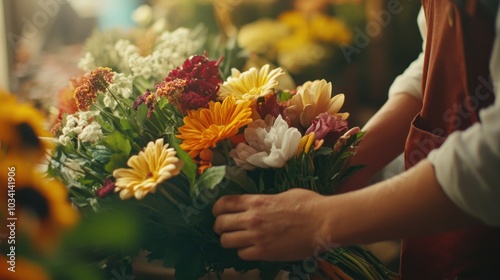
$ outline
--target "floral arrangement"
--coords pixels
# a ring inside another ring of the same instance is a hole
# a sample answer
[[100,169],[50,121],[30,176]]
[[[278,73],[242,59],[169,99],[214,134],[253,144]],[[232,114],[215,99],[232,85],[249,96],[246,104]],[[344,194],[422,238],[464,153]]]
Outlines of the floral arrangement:
[[[85,216],[95,213],[115,212],[125,207],[140,217],[140,231],[142,235],[134,250],[103,258],[99,263],[101,267],[108,267],[108,263],[123,263],[132,260],[140,249],[149,251],[148,259],[162,259],[165,266],[175,268],[177,279],[196,279],[209,273],[220,275],[229,267],[239,271],[260,270],[262,279],[274,279],[279,271],[284,270],[294,274],[298,268],[304,272],[304,267],[296,263],[247,262],[239,259],[235,251],[220,247],[219,237],[213,230],[214,219],[210,208],[219,197],[228,194],[278,193],[293,188],[306,188],[325,195],[332,195],[343,180],[361,167],[350,165],[350,160],[364,133],[357,128],[348,128],[348,113],[339,113],[345,98],[343,94],[332,95],[332,84],[324,80],[309,81],[296,88],[280,88],[280,80],[286,73],[280,68],[273,69],[268,65],[243,71],[232,69],[231,76],[225,77],[221,68],[224,59],[193,54],[152,84],[151,80],[160,74],[145,75],[143,71],[131,71],[129,76],[107,67],[99,66],[80,77],[71,86],[75,111],[62,113],[59,121],[52,130],[58,141],[48,167],[48,174],[64,182],[69,188],[71,200]],[[369,252],[358,246],[329,249],[318,258],[319,264],[314,270],[305,270],[310,275],[333,275],[340,278],[392,279],[395,275],[389,271]]]

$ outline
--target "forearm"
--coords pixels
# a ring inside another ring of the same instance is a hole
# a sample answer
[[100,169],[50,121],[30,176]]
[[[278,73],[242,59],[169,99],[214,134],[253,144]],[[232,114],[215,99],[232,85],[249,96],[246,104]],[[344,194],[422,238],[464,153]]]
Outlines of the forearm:
[[408,94],[399,94],[390,98],[385,104],[367,123],[362,129],[367,133],[357,148],[357,152],[352,161],[353,165],[363,164],[365,167],[355,175],[345,182],[342,187],[342,192],[358,189],[367,185],[370,179],[386,165],[403,152],[406,139],[410,126],[411,122],[416,114],[420,111],[421,105],[421,101]]
[[344,245],[355,243],[366,243],[383,240],[387,240],[428,234],[480,223],[466,214],[450,201],[439,185],[436,179],[433,167],[429,161],[425,160],[410,170],[393,178],[361,190],[345,194],[329,197],[323,201],[319,207],[324,209],[320,212],[329,214],[323,228],[323,238],[329,238],[335,242]]

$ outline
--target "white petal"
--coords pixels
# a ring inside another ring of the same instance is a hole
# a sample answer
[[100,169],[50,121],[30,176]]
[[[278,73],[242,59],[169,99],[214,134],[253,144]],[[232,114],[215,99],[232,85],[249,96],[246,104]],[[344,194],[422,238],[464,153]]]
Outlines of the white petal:
[[247,161],[253,165],[262,168],[269,168],[270,166],[265,163],[264,160],[268,155],[268,153],[264,152],[259,152],[247,158]]

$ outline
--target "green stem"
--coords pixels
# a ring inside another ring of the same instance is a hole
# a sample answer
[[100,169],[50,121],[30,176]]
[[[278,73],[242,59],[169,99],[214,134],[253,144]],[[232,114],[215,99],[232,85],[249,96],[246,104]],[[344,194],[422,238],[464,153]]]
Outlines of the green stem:
[[124,116],[127,116],[127,113],[125,109],[122,105],[121,102],[116,95],[117,94],[115,94],[110,90],[108,86],[106,86],[107,91],[110,93],[113,98],[117,103],[118,106],[122,112]]
[[176,206],[180,205],[179,204],[179,202],[168,193],[164,188],[160,188],[160,192],[169,200]]

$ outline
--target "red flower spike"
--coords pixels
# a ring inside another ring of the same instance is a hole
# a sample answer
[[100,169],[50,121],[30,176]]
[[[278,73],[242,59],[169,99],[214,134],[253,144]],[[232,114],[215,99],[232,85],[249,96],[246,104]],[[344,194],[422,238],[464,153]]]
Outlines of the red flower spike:
[[102,187],[96,191],[96,195],[101,198],[104,198],[114,193],[115,187],[116,187],[114,182],[113,182],[111,178],[107,178],[104,182]]

